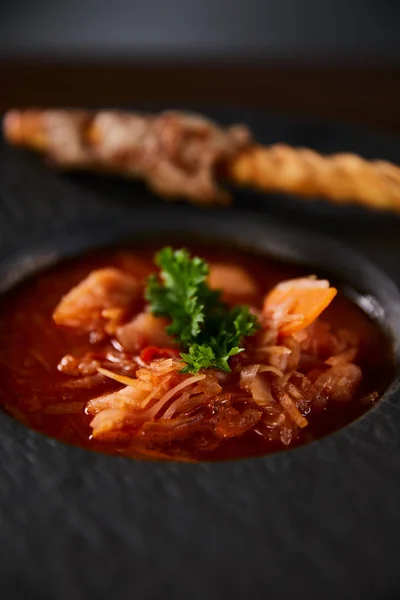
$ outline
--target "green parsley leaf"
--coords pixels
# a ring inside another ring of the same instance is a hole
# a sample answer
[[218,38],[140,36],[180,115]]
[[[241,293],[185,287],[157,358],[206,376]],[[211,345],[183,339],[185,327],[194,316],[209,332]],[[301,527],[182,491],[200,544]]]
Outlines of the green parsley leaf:
[[182,372],[185,373],[189,372],[196,373],[201,369],[205,369],[209,368],[215,364],[216,358],[213,349],[210,347],[197,344],[193,344],[190,348],[188,353],[181,353],[181,357],[188,365],[182,369]]
[[174,251],[169,247],[165,247],[156,256],[156,263],[160,268],[161,284],[155,276],[151,276],[148,281],[145,297],[150,303],[150,307],[153,314],[170,318],[172,322],[167,331],[171,335],[176,336],[183,345],[192,343],[199,334],[205,317],[205,311],[217,302],[219,294],[209,289],[206,283],[208,272],[208,264],[198,257],[191,259],[189,254],[185,249]]
[[188,351],[180,354],[187,366],[181,371],[196,373],[201,369],[214,368],[225,371],[230,371],[229,358],[243,351],[239,344],[242,338],[253,334],[258,327],[255,317],[246,306],[236,306],[232,309],[220,301],[220,292],[210,289],[206,283],[209,272],[208,263],[197,257],[192,258],[186,249],[175,251],[167,246],[156,255],[155,262],[160,268],[160,278],[154,275],[149,278],[145,294],[153,314],[171,319],[171,324],[167,329],[168,334],[174,336],[183,348]]

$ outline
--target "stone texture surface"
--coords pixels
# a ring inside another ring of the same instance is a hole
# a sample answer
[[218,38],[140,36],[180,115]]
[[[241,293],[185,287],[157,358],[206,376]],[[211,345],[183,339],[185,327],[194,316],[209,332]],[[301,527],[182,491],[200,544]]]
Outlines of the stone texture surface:
[[[161,598],[215,600],[240,597],[282,600],[292,597],[333,600],[381,600],[400,597],[398,567],[400,545],[400,393],[394,388],[379,406],[344,431],[298,450],[264,458],[226,463],[192,465],[145,463],[93,454],[47,439],[0,414],[0,596],[6,600],[105,600],[109,598],[151,600]],[[1,146],[0,151],[0,254],[1,259],[35,239],[62,238],[64,229],[80,232],[85,221],[123,220],[128,229],[130,219],[137,224],[139,205],[153,205],[155,223],[158,203],[139,185],[83,176],[65,176],[48,171],[36,158]],[[400,281],[397,267],[399,218],[366,214],[357,209],[343,209],[337,214],[331,207],[314,203],[307,205],[274,196],[266,200],[256,195],[238,194],[238,204],[250,210],[262,209],[267,228],[271,215],[285,218],[312,229],[330,232],[364,250]],[[252,124],[261,141],[283,140],[324,150],[356,150],[364,154],[400,161],[400,141],[350,128],[250,114],[241,117]],[[238,118],[233,112],[216,115],[227,121]],[[189,207],[184,217],[198,213]]]

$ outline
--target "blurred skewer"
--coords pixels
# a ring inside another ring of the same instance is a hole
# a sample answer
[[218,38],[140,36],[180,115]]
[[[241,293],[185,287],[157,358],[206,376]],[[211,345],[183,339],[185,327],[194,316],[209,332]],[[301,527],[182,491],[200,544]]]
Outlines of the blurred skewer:
[[226,191],[219,186],[219,181],[226,181],[233,185],[267,191],[282,192],[310,198],[325,198],[335,203],[348,204],[359,204],[370,208],[400,212],[400,168],[383,160],[368,161],[356,155],[344,153],[324,156],[310,149],[292,147],[282,144],[263,146],[254,143],[250,132],[243,124],[223,128],[200,116],[172,112],[150,115],[115,111],[13,110],[6,114],[3,124],[4,136],[9,143],[37,151],[45,155],[55,166],[66,169],[101,170],[144,180],[156,193],[167,198],[184,198],[199,204],[225,204],[230,198]]

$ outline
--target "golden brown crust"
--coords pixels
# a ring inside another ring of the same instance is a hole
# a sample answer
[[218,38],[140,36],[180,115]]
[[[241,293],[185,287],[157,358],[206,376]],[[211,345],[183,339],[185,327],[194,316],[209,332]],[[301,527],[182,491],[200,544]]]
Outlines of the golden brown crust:
[[36,111],[32,110],[23,112],[16,110],[10,110],[5,116],[3,122],[3,129],[4,137],[13,145],[30,147],[39,150],[46,150],[47,138],[43,124],[42,111]]
[[277,191],[301,196],[326,198],[336,203],[356,203],[376,209],[388,209],[400,212],[400,168],[385,161],[367,161],[354,154],[338,154],[323,156],[311,150],[301,148],[297,149],[286,145],[277,144],[269,147],[255,146],[241,153],[227,165],[227,175],[236,185],[248,186],[267,191]]

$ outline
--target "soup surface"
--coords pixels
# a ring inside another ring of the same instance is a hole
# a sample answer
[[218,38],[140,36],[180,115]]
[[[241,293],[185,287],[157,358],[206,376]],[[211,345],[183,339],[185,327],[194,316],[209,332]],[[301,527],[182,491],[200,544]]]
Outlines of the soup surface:
[[[202,353],[199,345],[183,341],[183,334],[167,330],[172,317],[154,311],[155,297],[144,299],[148,275],[158,272],[153,259],[159,247],[105,250],[68,260],[18,286],[0,301],[0,404],[9,413],[28,426],[57,439],[95,450],[138,458],[194,461],[228,459],[266,454],[309,442],[348,424],[374,405],[391,377],[390,346],[376,325],[352,302],[320,280],[304,279],[310,273],[249,253],[217,248],[190,248],[191,256],[201,256],[209,265],[210,272],[202,286],[222,290],[222,303],[213,309],[214,344],[228,344],[223,353],[229,352],[229,320],[239,304],[250,308],[240,316],[250,323],[251,335],[242,335],[226,361],[206,367],[206,357],[190,361],[190,352]],[[200,318],[199,335],[204,344],[207,315],[203,324]],[[215,329],[216,315],[225,315],[221,330]],[[295,282],[278,286],[280,282],[294,278]]]

